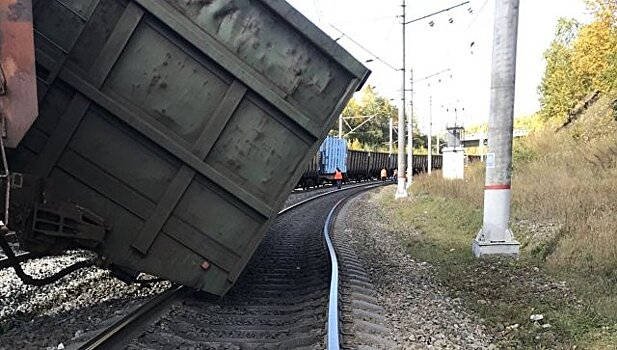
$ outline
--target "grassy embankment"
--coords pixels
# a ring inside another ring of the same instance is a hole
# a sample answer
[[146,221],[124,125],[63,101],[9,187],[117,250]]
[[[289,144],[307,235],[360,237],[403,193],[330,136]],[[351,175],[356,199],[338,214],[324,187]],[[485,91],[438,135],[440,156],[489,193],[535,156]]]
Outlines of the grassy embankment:
[[[444,181],[439,171],[430,176],[418,176],[411,189],[411,197],[406,205],[395,202],[391,195],[379,196],[380,204],[392,219],[392,231],[399,233],[414,259],[431,262],[436,268],[437,279],[455,295],[463,299],[467,308],[497,331],[500,345],[505,348],[566,348],[617,349],[617,113],[616,96],[602,98],[568,128],[556,133],[554,127],[547,127],[515,145],[511,226],[521,245],[520,260],[476,259],[471,257],[471,243],[482,224],[484,169],[482,163],[467,167],[465,181]],[[529,320],[531,314],[542,314],[545,319],[536,323]]]

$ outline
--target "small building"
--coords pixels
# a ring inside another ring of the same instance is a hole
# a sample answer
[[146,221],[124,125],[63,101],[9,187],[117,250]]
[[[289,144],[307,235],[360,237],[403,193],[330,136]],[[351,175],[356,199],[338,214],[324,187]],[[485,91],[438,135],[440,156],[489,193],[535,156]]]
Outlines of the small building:
[[462,126],[446,127],[447,133],[446,140],[447,146],[442,150],[443,160],[443,177],[446,179],[464,179],[465,153],[463,142],[464,129]]

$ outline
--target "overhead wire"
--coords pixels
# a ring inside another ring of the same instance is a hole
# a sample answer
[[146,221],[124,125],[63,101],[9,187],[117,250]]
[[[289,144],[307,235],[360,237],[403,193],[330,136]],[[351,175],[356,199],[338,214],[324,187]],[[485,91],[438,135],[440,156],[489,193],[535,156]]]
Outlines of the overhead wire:
[[[445,63],[448,68],[418,79],[414,79],[414,83],[420,82],[434,78],[443,74],[449,72],[448,76],[446,79],[439,77],[438,82],[441,83],[434,87],[441,86],[437,89],[441,91],[440,95],[444,95],[445,100],[457,99],[460,100],[460,98],[455,98],[454,87],[456,85],[454,76],[455,66],[454,62],[452,62],[453,56],[452,50],[455,49],[456,44],[453,43],[449,45],[446,45],[447,49],[442,53],[447,58]],[[419,17],[406,23],[419,21],[435,15],[440,15],[469,4],[469,6],[464,14],[459,13],[450,15],[450,17],[447,21],[451,26],[454,22],[456,28],[460,28],[459,30],[455,29],[449,29],[457,31],[454,35],[450,35],[451,40],[456,41],[464,40],[463,36],[460,30],[466,27],[465,19],[471,17],[474,11],[473,6],[476,1],[466,1],[439,11],[434,12],[428,15]],[[432,27],[436,24],[437,20],[428,24]],[[466,18],[461,21],[455,18],[455,16]]]
[[393,30],[396,23],[397,16],[393,16],[395,17],[392,17],[392,21],[389,28],[385,38],[384,41],[388,41],[389,40]]
[[321,23],[322,21],[322,14],[320,8],[318,4],[318,0],[313,0],[313,2],[316,12],[318,18],[318,22]]
[[341,30],[339,29],[331,23],[329,25],[341,34],[341,37],[340,37],[334,40],[338,40],[345,36],[348,40],[349,40],[374,58],[381,62],[390,68],[396,71],[400,71],[402,69],[400,68],[396,68],[392,65],[365,47],[357,41]]
[[374,17],[362,18],[358,18],[341,21],[336,21],[339,23],[358,23],[375,22],[379,22],[387,20],[396,20],[397,16],[395,16],[389,15],[391,16]]
[[467,25],[466,31],[468,31],[475,22],[486,6],[488,2],[488,0],[485,0],[483,4],[481,6],[476,12],[475,16],[474,17],[468,26]]
[[406,22],[403,24],[408,24],[416,22],[427,18],[435,15],[450,11],[464,5],[469,4],[470,1],[466,1],[459,4],[434,12]]

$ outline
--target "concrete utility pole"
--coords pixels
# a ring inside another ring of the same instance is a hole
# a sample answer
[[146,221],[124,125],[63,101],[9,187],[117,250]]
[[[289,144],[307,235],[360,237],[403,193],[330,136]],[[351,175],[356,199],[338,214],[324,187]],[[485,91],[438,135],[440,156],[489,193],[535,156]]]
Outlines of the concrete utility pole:
[[410,112],[409,116],[407,120],[408,136],[408,143],[407,164],[407,188],[409,188],[413,181],[413,114],[414,116],[413,107],[413,98],[414,100],[413,91],[413,69],[410,69],[411,96],[410,99]]
[[343,116],[341,113],[339,116],[339,138],[343,138]]
[[392,155],[393,151],[393,120],[392,116],[389,120],[389,154]]
[[485,255],[504,255],[517,256],[519,252],[519,242],[515,240],[511,231],[508,227],[510,213],[513,127],[517,38],[519,7],[519,0],[496,0],[495,7],[494,37],[492,63],[492,75],[488,143],[488,152],[486,162],[486,170],[483,226],[473,243],[473,254],[477,257]]
[[397,166],[398,170],[397,189],[395,194],[395,198],[402,198],[407,197],[405,169],[405,106],[406,108],[405,97],[406,92],[405,89],[406,84],[405,77],[405,39],[406,29],[405,25],[406,7],[405,0],[402,0],[402,50],[403,51],[402,58],[402,67],[401,72],[402,76],[401,97],[401,104],[399,108],[398,133],[398,164]]
[[429,99],[429,120],[428,141],[428,147],[427,145],[428,151],[428,170],[427,168],[428,174],[431,174],[432,170],[432,92],[430,92]]

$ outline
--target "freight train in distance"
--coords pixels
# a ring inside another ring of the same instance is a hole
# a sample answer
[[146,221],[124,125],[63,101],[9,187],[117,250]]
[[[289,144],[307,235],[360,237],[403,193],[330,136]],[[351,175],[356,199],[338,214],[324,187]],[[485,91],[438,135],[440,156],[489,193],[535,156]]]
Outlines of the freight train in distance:
[[[343,173],[345,181],[363,181],[379,178],[380,171],[385,168],[388,172],[389,177],[393,175],[393,170],[397,168],[398,155],[381,152],[373,152],[348,149],[345,139],[328,136],[322,144],[318,152],[313,157],[307,168],[298,181],[297,188],[306,188],[323,185],[332,181],[334,173],[337,166]],[[413,174],[426,172],[428,168],[428,155],[413,155]],[[441,169],[443,159],[441,155],[432,155],[432,169]],[[480,156],[468,156],[467,161],[480,161]]]

